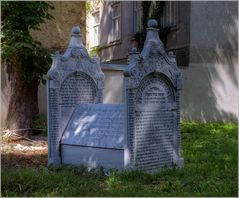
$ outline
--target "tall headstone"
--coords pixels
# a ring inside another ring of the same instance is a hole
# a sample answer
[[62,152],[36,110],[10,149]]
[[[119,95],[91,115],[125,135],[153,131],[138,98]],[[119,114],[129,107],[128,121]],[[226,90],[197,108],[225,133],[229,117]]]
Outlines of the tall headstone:
[[146,40],[144,44],[144,47],[140,55],[134,48],[130,54],[130,62],[124,72],[124,81],[125,101],[126,105],[125,112],[125,150],[124,159],[125,167],[148,171],[156,171],[165,166],[171,167],[174,163],[179,166],[183,166],[183,160],[180,156],[180,105],[181,75],[179,70],[176,64],[175,57],[172,52],[166,53],[163,44],[159,38],[156,20],[149,20],[148,24]]
[[99,60],[95,58],[90,58],[88,53],[81,40],[80,27],[73,27],[69,46],[63,55],[60,55],[57,51],[53,58],[53,62],[51,67],[47,74],[48,81],[47,82],[48,119],[48,143],[49,147],[48,156],[48,163],[59,164],[61,163],[60,151],[59,147],[61,138],[64,130],[75,107],[79,104],[89,104],[102,103],[102,100],[104,75],[101,70]]

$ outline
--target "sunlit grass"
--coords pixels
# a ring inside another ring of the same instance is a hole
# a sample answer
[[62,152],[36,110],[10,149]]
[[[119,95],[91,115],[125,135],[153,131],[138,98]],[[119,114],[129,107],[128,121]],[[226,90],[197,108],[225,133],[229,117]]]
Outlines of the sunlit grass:
[[166,169],[153,175],[138,171],[112,171],[106,176],[101,168],[90,172],[83,166],[78,167],[70,166],[66,166],[58,167],[54,166],[48,167],[41,167],[37,169],[3,170],[2,175],[2,196],[9,196],[78,196],[138,196],[190,196],[237,196],[238,188],[237,139],[237,124],[230,123],[226,124],[216,123],[209,123],[205,124],[192,122],[185,122],[181,124],[182,132],[182,155],[185,161],[185,165],[183,169]]

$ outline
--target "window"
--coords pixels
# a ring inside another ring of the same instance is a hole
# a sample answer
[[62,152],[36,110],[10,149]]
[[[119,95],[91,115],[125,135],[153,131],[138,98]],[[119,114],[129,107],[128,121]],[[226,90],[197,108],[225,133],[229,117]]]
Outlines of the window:
[[167,1],[169,2],[165,2],[165,6],[163,12],[163,14],[161,18],[161,23],[162,27],[172,27],[177,25],[177,2],[171,1]]
[[190,1],[176,1],[172,2],[167,1],[164,6],[163,9],[163,14],[161,18],[161,28],[164,28],[169,27],[169,31],[167,35],[167,41],[166,45],[167,51],[172,51],[176,54],[177,64],[179,66],[187,66],[189,65],[190,41],[190,19],[191,5]]
[[120,3],[115,3],[111,5],[112,11],[112,24],[111,39],[112,43],[114,41],[120,40],[121,30],[121,10]]
[[141,3],[143,2],[139,1],[133,1],[134,10],[133,11],[133,32],[134,34],[142,29],[141,19],[142,17],[142,8]]
[[93,46],[97,46],[99,45],[100,35],[100,17],[99,12],[95,12],[93,15]]

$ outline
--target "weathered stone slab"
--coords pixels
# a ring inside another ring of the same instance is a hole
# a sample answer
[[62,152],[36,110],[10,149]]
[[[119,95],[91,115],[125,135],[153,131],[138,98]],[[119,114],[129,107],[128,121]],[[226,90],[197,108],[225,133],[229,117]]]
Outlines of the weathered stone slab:
[[123,169],[124,167],[124,150],[120,149],[106,149],[98,147],[88,147],[72,145],[62,144],[61,147],[62,163],[65,164],[71,164],[78,165],[83,164],[90,168],[95,168],[99,166],[103,166],[105,170],[112,169]]
[[60,140],[71,115],[75,108],[79,104],[87,104],[102,103],[103,87],[104,75],[100,67],[100,61],[96,58],[90,58],[88,53],[81,40],[80,27],[73,27],[69,46],[63,55],[62,55],[57,52],[52,56],[53,62],[51,67],[47,74],[47,90],[48,112],[48,134],[49,150],[48,163],[59,164],[61,163],[60,148]]
[[143,50],[140,55],[134,48],[130,54],[130,62],[124,72],[124,86],[126,107],[125,112],[125,132],[126,144],[124,162],[126,167],[135,169],[134,168],[147,171],[157,171],[166,166],[171,167],[174,163],[182,167],[183,160],[180,156],[180,130],[179,123],[180,119],[179,98],[181,86],[181,76],[176,64],[175,57],[171,51],[168,55],[158,35],[157,22],[149,19],[146,39]]
[[67,77],[60,89],[61,105],[64,109],[65,108],[75,107],[75,104],[84,103],[93,103],[95,99],[97,91],[97,88],[95,83],[90,76],[89,76],[82,72],[78,71],[76,71]]
[[73,145],[91,147],[97,147],[109,149],[123,149],[124,144],[123,121],[123,105],[113,104],[86,104],[82,105],[78,105],[74,111],[66,128],[62,137],[61,144],[68,145]]

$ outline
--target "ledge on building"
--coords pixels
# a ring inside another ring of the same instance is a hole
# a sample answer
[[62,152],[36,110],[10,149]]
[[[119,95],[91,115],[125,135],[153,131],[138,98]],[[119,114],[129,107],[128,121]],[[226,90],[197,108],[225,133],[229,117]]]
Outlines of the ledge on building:
[[101,63],[101,66],[102,70],[108,70],[123,71],[126,67],[128,65],[123,64],[119,64],[105,63]]

